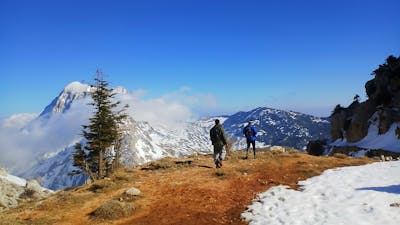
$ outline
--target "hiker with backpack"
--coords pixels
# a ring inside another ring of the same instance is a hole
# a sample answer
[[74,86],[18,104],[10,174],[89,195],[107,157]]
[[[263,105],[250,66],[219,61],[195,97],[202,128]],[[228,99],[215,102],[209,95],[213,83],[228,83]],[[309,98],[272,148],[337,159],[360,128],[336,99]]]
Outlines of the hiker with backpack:
[[246,155],[246,159],[248,158],[250,145],[251,144],[253,148],[254,158],[255,160],[256,158],[256,151],[255,144],[257,131],[254,125],[252,120],[250,120],[247,125],[247,126],[244,127],[243,132],[243,133],[246,138],[247,144]]
[[214,152],[213,156],[214,158],[214,162],[216,166],[216,168],[221,168],[222,166],[222,162],[225,157],[225,155],[224,146],[227,145],[227,140],[226,135],[224,129],[220,123],[221,122],[217,119],[215,120],[215,124],[213,127],[210,131],[210,137],[212,144],[214,148]]

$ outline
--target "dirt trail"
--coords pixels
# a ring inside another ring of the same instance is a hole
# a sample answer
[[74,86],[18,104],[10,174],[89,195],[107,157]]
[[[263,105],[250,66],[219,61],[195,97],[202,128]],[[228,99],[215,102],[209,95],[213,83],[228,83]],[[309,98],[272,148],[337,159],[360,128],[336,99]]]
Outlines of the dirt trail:
[[[371,159],[362,159],[327,157],[315,157],[300,153],[283,153],[259,152],[257,159],[242,160],[240,151],[229,157],[221,169],[213,168],[211,156],[195,156],[185,159],[172,159],[154,163],[140,168],[126,170],[119,181],[110,181],[109,187],[99,192],[95,191],[88,186],[65,192],[65,202],[60,202],[60,196],[55,196],[36,206],[26,206],[3,214],[9,223],[0,222],[0,224],[13,224],[10,222],[17,222],[21,224],[82,224],[157,225],[178,224],[183,225],[226,224],[242,225],[246,223],[240,217],[257,193],[263,192],[273,186],[284,184],[296,188],[297,182],[319,174],[326,169],[342,166],[357,165],[368,163]],[[143,196],[131,203],[137,208],[131,216],[117,220],[94,220],[87,215],[109,199],[118,199],[125,190],[130,187],[136,187],[142,191]]]

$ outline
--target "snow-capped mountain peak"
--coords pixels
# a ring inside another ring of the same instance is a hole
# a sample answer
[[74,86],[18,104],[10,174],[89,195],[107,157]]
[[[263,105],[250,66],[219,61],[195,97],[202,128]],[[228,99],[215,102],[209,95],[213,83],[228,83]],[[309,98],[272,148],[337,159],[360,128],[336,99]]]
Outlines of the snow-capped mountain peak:
[[[88,97],[95,89],[93,86],[76,81],[74,81],[67,85],[63,90],[44,110],[40,115],[40,117],[48,115],[52,113],[63,113],[70,108],[74,101]],[[119,86],[113,89],[113,93],[125,95],[129,92],[122,86]]]
[[40,117],[48,115],[52,113],[63,113],[71,107],[71,105],[75,100],[84,98],[88,96],[93,90],[94,88],[89,85],[80,83],[81,82],[76,81],[67,85],[63,90],[44,110],[40,115]]
[[90,85],[84,84],[80,83],[82,82],[74,81],[69,84],[64,88],[63,92],[78,93],[90,92],[91,90],[91,89]]

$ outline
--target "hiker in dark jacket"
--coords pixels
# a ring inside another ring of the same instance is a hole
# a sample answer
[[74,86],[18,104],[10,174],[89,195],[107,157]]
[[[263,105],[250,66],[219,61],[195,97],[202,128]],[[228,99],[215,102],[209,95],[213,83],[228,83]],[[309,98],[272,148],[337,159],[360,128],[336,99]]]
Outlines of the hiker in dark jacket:
[[227,140],[225,132],[223,128],[218,119],[215,120],[215,124],[213,127],[210,131],[210,138],[212,142],[213,148],[214,146],[214,162],[216,166],[216,168],[218,168],[222,167],[222,161],[225,157],[225,155],[224,146],[227,145]]
[[248,158],[250,145],[251,144],[253,148],[254,158],[255,160],[256,156],[256,151],[255,144],[257,132],[257,130],[253,124],[253,122],[254,121],[250,120],[247,125],[248,126],[245,126],[243,130],[243,134],[245,135],[247,143],[246,158],[246,159]]

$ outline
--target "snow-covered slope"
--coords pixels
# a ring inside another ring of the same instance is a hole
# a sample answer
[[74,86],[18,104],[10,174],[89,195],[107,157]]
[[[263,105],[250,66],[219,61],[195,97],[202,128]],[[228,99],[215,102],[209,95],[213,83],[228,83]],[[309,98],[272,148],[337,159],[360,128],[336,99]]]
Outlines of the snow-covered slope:
[[34,178],[40,181],[43,186],[50,189],[55,190],[63,189],[67,187],[71,187],[80,185],[84,183],[88,178],[84,175],[69,176],[69,174],[75,169],[72,165],[73,161],[72,154],[75,151],[73,146],[70,146],[59,152],[53,156],[48,158],[44,157],[44,158],[36,162],[31,168],[27,168],[27,170],[21,170],[18,175],[23,177],[30,178]]
[[258,195],[254,201],[242,215],[251,225],[313,224],[335,225],[340,224],[367,225],[375,225],[379,224],[392,225],[398,224],[400,220],[400,208],[396,207],[396,203],[400,205],[400,161],[382,162],[361,166],[340,168],[327,170],[320,176],[314,177],[298,183],[302,186],[299,191],[290,189],[286,186],[279,186],[271,188],[266,192]]
[[[329,122],[323,119],[297,113],[265,108],[259,108],[248,112],[242,112],[229,116],[202,119],[195,121],[180,121],[180,118],[174,119],[172,126],[167,123],[163,124],[160,120],[144,121],[135,119],[137,113],[131,113],[129,118],[124,121],[123,126],[124,133],[122,143],[122,155],[121,160],[124,165],[131,167],[167,156],[174,156],[178,157],[195,153],[212,153],[212,147],[209,137],[209,131],[214,124],[214,119],[219,118],[226,130],[229,137],[235,140],[234,149],[241,149],[245,147],[245,140],[242,134],[242,129],[250,118],[255,119],[258,130],[258,147],[266,145],[284,145],[293,147],[302,148],[308,139],[326,137]],[[91,109],[87,104],[90,100],[90,92],[94,90],[88,85],[73,81],[60,94],[40,115],[21,130],[26,137],[33,136],[41,136],[32,143],[37,147],[32,155],[33,160],[14,170],[16,174],[28,178],[35,178],[40,177],[44,186],[53,189],[60,189],[70,186],[82,184],[85,180],[85,176],[67,176],[73,170],[72,163],[72,155],[75,143],[84,141],[81,136],[81,125],[86,124],[88,119],[91,115]],[[128,91],[121,87],[113,89],[117,94],[117,100],[121,100],[125,104],[124,100],[131,98]],[[131,107],[138,107],[136,104]]]

